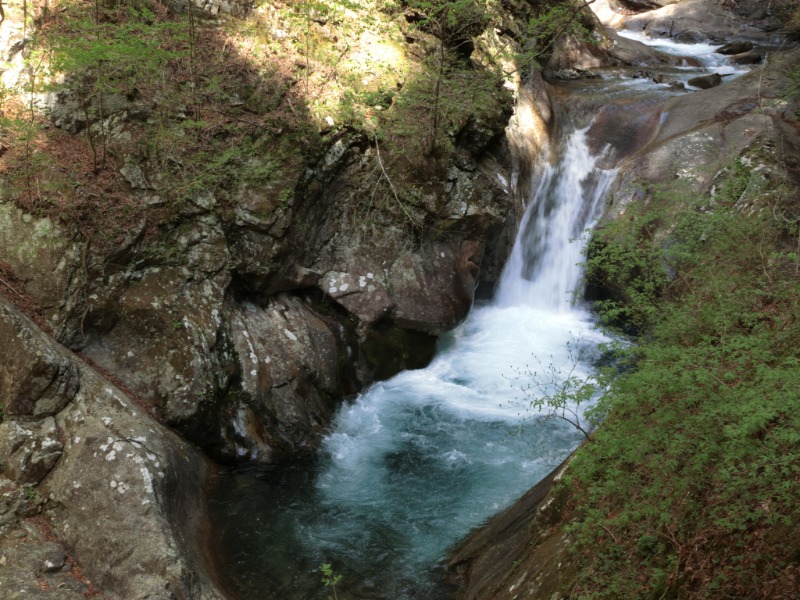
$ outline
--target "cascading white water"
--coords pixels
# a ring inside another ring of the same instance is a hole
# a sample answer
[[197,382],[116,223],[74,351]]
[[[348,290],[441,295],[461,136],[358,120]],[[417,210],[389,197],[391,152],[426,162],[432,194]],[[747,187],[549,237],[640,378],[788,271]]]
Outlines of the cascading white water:
[[441,340],[440,351],[429,368],[405,372],[372,387],[338,414],[333,432],[324,441],[317,472],[292,491],[267,486],[254,493],[231,484],[224,500],[226,513],[242,509],[253,521],[253,493],[267,496],[270,515],[257,529],[229,530],[232,559],[244,561],[240,572],[259,574],[252,582],[237,581],[247,596],[274,597],[263,591],[253,592],[260,584],[282,599],[315,597],[319,590],[317,570],[321,562],[331,563],[344,577],[350,598],[435,598],[437,588],[425,575],[453,542],[525,492],[567,456],[583,437],[566,422],[538,418],[521,388],[535,377],[533,371],[550,366],[577,376],[588,375],[602,335],[594,329],[590,314],[571,305],[571,291],[579,284],[582,245],[578,238],[595,217],[614,172],[598,170],[586,144],[586,129],[570,135],[559,163],[548,168],[527,210],[495,303],[474,309],[465,323]]
[[[668,38],[654,38],[644,33],[625,30],[616,32],[621,36],[642,43],[662,52],[677,56],[690,57],[704,66],[708,70],[725,75],[740,75],[748,72],[749,67],[733,64],[728,56],[717,53],[720,44],[700,43],[684,43],[676,42]],[[691,66],[683,67],[688,71],[693,70]]]
[[597,157],[590,154],[586,141],[587,128],[575,132],[568,138],[562,159],[556,164],[547,167],[529,208],[525,214],[511,254],[504,269],[495,302],[499,306],[521,305],[562,311],[571,309],[573,293],[579,284],[584,246],[579,239],[595,216],[615,173],[611,170],[600,170],[596,168]]

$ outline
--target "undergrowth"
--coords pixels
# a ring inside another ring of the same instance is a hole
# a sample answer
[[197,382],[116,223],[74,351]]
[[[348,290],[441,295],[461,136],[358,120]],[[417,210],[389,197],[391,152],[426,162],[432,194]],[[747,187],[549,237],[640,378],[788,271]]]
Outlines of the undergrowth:
[[[15,19],[23,23],[28,38],[15,61],[21,59],[17,81],[0,89],[0,175],[5,185],[4,196],[26,212],[78,224],[83,236],[113,247],[144,219],[149,233],[180,218],[184,205],[200,192],[213,195],[223,216],[233,214],[237,200],[246,188],[255,188],[276,209],[290,207],[329,147],[346,135],[380,149],[378,188],[389,220],[404,222],[410,213],[427,211],[425,198],[444,194],[446,172],[459,145],[478,153],[505,121],[512,96],[506,87],[521,63],[533,61],[560,35],[584,29],[577,17],[583,4],[565,0],[548,9],[538,5],[524,9],[532,17],[525,35],[536,38],[535,48],[521,49],[521,39],[509,39],[502,5],[485,0],[418,0],[379,2],[372,0],[310,0],[260,3],[243,20],[221,15],[209,20],[157,0],[105,4],[86,0],[31,0]],[[57,94],[69,97],[82,124],[69,135],[49,125],[47,115]],[[142,172],[133,190],[118,174],[130,164]]]
[[777,218],[774,202],[793,195],[762,177],[746,160],[737,160],[717,179],[713,194],[696,197],[675,190],[650,193],[650,202],[596,233],[588,268],[596,286],[605,286],[608,297],[598,306],[606,323],[620,327],[632,323],[639,342],[629,349],[637,367],[617,377],[598,408],[608,416],[589,444],[574,459],[565,484],[572,490],[574,522],[569,528],[584,566],[574,596],[586,599],[650,598],[796,598],[800,590],[800,292],[797,245],[800,210],[796,202]]

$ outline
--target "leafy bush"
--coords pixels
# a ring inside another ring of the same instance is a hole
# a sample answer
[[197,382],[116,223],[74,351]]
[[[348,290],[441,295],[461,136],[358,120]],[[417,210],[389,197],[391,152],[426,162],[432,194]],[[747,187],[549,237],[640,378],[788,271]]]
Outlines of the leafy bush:
[[655,194],[650,207],[671,218],[656,228],[651,214],[637,213],[634,219],[610,226],[598,235],[605,245],[595,256],[589,272],[618,277],[619,299],[599,305],[607,322],[621,323],[630,318],[645,335],[638,340],[636,368],[616,378],[599,405],[609,415],[588,446],[575,459],[567,481],[573,492],[575,521],[571,528],[585,563],[575,596],[582,598],[643,598],[770,597],[798,587],[794,575],[800,550],[800,504],[800,417],[796,408],[800,397],[800,279],[785,225],[760,199],[769,195],[764,182],[744,161],[736,161],[717,179],[714,195]]

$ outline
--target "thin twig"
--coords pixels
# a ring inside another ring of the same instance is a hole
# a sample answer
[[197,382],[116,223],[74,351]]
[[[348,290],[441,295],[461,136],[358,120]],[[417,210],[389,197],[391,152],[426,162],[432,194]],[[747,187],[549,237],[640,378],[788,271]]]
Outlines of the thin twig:
[[18,291],[12,286],[7,282],[1,278],[0,279],[0,283],[2,283],[5,285],[15,293],[15,294],[20,295],[22,294]]
[[600,524],[600,527],[608,533],[611,537],[616,545],[620,545],[618,540],[611,530],[604,526],[604,525]]
[[405,214],[412,226],[419,228],[419,226],[415,221],[412,215],[408,211],[399,197],[394,185],[387,172],[381,157],[377,137],[375,134],[374,139],[377,159],[383,175],[387,181],[394,197],[396,201]]

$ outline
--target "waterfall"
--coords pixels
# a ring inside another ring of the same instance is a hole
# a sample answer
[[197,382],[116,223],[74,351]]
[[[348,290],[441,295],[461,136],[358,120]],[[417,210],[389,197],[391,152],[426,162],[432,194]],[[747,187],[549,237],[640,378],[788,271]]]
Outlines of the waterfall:
[[523,217],[515,243],[502,275],[495,302],[500,306],[525,305],[560,311],[569,310],[573,295],[580,283],[584,245],[580,238],[596,216],[605,194],[615,175],[615,170],[599,170],[596,165],[599,157],[590,154],[586,141],[588,127],[572,133],[567,140],[563,157],[557,164],[547,166],[537,190]]
[[[320,563],[330,563],[340,576],[339,593],[347,598],[437,600],[448,597],[432,574],[450,545],[523,494],[565,458],[583,438],[572,425],[531,410],[531,389],[548,388],[540,373],[588,377],[602,336],[594,327],[592,318],[572,297],[581,280],[582,234],[598,216],[602,201],[616,171],[599,169],[587,145],[587,129],[572,132],[565,140],[560,158],[546,169],[535,187],[493,303],[475,307],[463,324],[440,340],[439,352],[428,368],[404,372],[365,391],[354,403],[343,406],[312,468],[252,476],[232,473],[217,486],[211,502],[224,568],[234,597],[303,600],[328,596],[320,584]],[[605,99],[617,95],[664,93],[648,78],[595,83]],[[651,39],[665,50],[691,54],[691,48]],[[724,67],[716,57],[701,59],[716,69]],[[681,78],[692,76],[690,67],[677,70]]]
[[531,397],[522,390],[537,369],[550,368],[580,377],[591,372],[590,360],[603,336],[594,329],[590,314],[571,305],[570,292],[579,284],[582,244],[576,240],[596,216],[605,191],[615,173],[598,169],[586,145],[586,130],[578,130],[567,139],[561,159],[547,169],[525,215],[495,302],[475,309],[461,326],[441,339],[439,353],[428,368],[405,372],[371,387],[353,403],[342,407],[311,474],[283,474],[280,485],[251,478],[232,478],[216,492],[215,501],[226,514],[221,543],[236,579],[237,597],[321,598],[318,565],[330,562],[347,587],[347,597],[408,599],[439,598],[435,579],[426,575],[451,545],[471,529],[515,500],[565,458],[581,440],[581,434],[563,421],[543,418],[530,409]]

